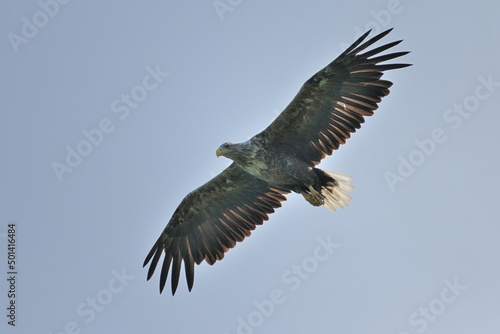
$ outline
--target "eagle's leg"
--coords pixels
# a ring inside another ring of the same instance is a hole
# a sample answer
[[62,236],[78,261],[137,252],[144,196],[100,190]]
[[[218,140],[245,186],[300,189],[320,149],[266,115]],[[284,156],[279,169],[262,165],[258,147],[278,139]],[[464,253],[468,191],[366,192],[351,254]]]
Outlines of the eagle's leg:
[[324,205],[325,201],[325,197],[319,192],[312,186],[312,185],[308,187],[309,191],[308,192],[304,191],[301,192],[302,196],[311,204],[314,206],[320,206]]

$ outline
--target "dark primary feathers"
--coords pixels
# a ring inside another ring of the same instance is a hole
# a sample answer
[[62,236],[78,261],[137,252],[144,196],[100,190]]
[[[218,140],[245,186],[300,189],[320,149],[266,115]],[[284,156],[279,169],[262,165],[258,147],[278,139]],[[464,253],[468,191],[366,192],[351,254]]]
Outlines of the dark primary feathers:
[[199,264],[205,259],[211,265],[223,258],[225,253],[238,242],[250,235],[257,225],[261,225],[275,209],[281,206],[281,202],[287,200],[283,195],[290,191],[272,188],[265,182],[245,172],[234,163],[221,173],[204,185],[187,195],[174,213],[172,218],[147,256],[144,265],[153,259],[148,272],[148,280],[152,276],[162,253],[165,253],[160,280],[160,292],[163,290],[171,263],[172,263],[172,291],[174,295],[179,279],[181,263],[183,260],[189,290],[192,289],[194,277],[194,263]]
[[[271,150],[275,146],[286,144],[294,148],[296,155],[309,164],[315,165],[345,142],[362,124],[365,116],[371,116],[381,98],[389,94],[391,82],[380,79],[383,71],[410,66],[406,64],[390,64],[380,65],[379,63],[402,56],[409,52],[401,52],[379,55],[382,52],[400,43],[396,41],[362,53],[361,52],[388,34],[390,29],[362,43],[370,32],[365,33],[336,59],[309,79],[302,87],[296,96],[286,108],[266,129],[256,136]],[[148,281],[152,276],[163,254],[164,255],[160,278],[160,293],[163,289],[170,269],[172,294],[176,291],[183,261],[189,290],[191,290],[194,282],[194,264],[200,264],[204,259],[211,265],[224,257],[225,252],[250,235],[251,231],[268,219],[268,215],[280,206],[289,190],[272,187],[266,182],[246,172],[234,162],[217,176],[185,197],[145,259],[144,266],[151,262],[148,272]]]
[[333,151],[339,148],[364,121],[364,117],[373,115],[373,111],[377,109],[382,97],[388,95],[392,82],[380,79],[383,71],[411,66],[407,64],[394,64],[378,65],[378,63],[402,56],[410,52],[398,52],[370,58],[400,43],[401,41],[392,42],[361,54],[359,53],[376,42],[389,33],[390,29],[361,44],[371,31],[366,32],[337,58],[306,81],[296,96],[280,115],[259,135],[272,142],[288,143],[297,149],[301,153],[303,158],[316,165],[327,155],[331,155]]

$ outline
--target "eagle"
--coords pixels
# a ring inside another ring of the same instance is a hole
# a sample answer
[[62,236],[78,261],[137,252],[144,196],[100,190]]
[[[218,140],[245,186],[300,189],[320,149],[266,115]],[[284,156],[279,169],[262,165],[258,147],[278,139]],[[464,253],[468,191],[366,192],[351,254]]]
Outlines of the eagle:
[[382,98],[388,95],[392,82],[381,79],[384,71],[407,67],[412,64],[394,63],[379,64],[405,55],[410,52],[381,53],[399,44],[400,40],[360,53],[387,35],[393,29],[389,29],[365,41],[370,32],[369,30],[360,37],[338,57],[306,81],[292,101],[267,128],[247,141],[240,143],[226,142],[216,149],[216,157],[223,156],[232,160],[232,164],[208,182],[188,194],[182,201],[145,259],[143,267],[151,262],[147,275],[148,280],[152,277],[163,253],[164,255],[159,282],[160,294],[164,289],[169,271],[171,272],[171,285],[172,295],[176,293],[183,261],[188,289],[192,289],[194,281],[194,265],[205,261],[211,265],[224,258],[226,252],[250,235],[257,225],[261,225],[286,199],[285,195],[294,192],[300,194],[313,206],[323,206],[329,209],[343,208],[351,198],[347,192],[353,189],[349,175],[320,169],[315,167],[349,138],[364,123],[364,118],[373,114]]

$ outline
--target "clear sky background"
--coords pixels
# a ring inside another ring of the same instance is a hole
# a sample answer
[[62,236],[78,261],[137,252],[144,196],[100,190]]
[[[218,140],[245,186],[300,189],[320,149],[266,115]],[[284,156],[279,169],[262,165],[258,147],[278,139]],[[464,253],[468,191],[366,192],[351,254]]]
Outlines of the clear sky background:
[[[494,2],[364,1],[261,1],[233,0],[207,1],[164,2],[35,0],[0,4],[1,27],[0,214],[0,332],[5,333],[351,333],[496,333],[500,326],[499,161],[500,85],[498,4]],[[161,296],[158,290],[159,273],[147,283],[143,260],[183,197],[229,165],[230,160],[215,158],[215,149],[225,141],[245,141],[266,127],[295,95],[304,81],[340,54],[343,48],[369,27],[377,32],[396,27],[383,41],[403,40],[396,51],[412,51],[403,59],[413,67],[387,73],[383,78],[395,82],[390,94],[377,111],[349,141],[321,164],[321,168],[352,174],[355,188],[349,208],[335,212],[311,206],[295,193],[269,220],[212,267],[204,263],[195,268],[195,287],[189,294],[183,273],[175,298],[168,287]],[[16,223],[16,327],[8,326],[7,237],[9,223]],[[58,177],[53,166],[67,166]],[[72,151],[87,154],[79,159],[71,155]]]

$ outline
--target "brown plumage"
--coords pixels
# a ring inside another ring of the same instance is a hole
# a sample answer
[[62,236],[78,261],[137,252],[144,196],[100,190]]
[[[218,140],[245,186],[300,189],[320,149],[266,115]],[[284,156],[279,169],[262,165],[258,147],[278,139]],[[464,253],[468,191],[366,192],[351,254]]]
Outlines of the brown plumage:
[[383,97],[389,94],[390,81],[380,80],[383,71],[410,66],[406,64],[378,64],[404,55],[409,52],[399,52],[376,56],[402,41],[393,42],[363,53],[361,52],[388,34],[388,30],[361,44],[370,32],[365,33],[336,59],[308,80],[285,110],[263,131],[244,143],[224,143],[217,151],[217,155],[224,155],[234,161],[229,167],[204,185],[187,195],[182,201],[144,261],[144,266],[151,262],[148,272],[148,281],[152,276],[163,253],[164,255],[160,278],[160,293],[163,289],[170,269],[172,294],[176,291],[183,261],[189,291],[194,283],[194,263],[199,264],[204,260],[211,265],[222,259],[227,251],[250,235],[257,225],[261,225],[286,199],[285,195],[293,191],[301,194],[314,206],[324,206],[330,209],[342,208],[350,198],[346,191],[352,190],[348,175],[314,168],[325,156],[329,155],[347,140],[362,125],[365,116],[371,116]]

